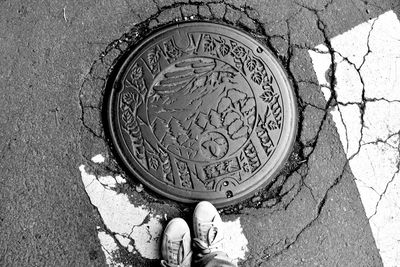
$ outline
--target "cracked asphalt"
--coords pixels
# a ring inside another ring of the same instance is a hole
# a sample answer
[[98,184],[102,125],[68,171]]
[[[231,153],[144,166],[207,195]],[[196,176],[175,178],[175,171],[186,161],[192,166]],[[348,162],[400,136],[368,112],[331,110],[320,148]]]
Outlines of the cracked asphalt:
[[[248,243],[248,251],[239,266],[382,266],[382,260],[376,245],[356,184],[350,162],[362,148],[361,142],[352,157],[347,155],[330,111],[335,107],[355,104],[360,108],[361,125],[365,125],[366,103],[381,100],[392,102],[383,98],[371,98],[362,90],[361,100],[354,102],[341,99],[336,90],[337,83],[335,54],[339,53],[331,39],[391,9],[400,18],[400,4],[395,0],[376,1],[352,0],[308,1],[304,0],[290,1],[233,0],[221,1],[126,0],[90,2],[60,1],[15,1],[1,0],[0,5],[0,79],[2,93],[0,100],[0,150],[0,266],[106,266],[106,260],[99,240],[96,225],[112,236],[99,211],[86,194],[78,167],[83,164],[95,175],[121,175],[129,181],[118,192],[129,195],[129,201],[138,206],[143,205],[160,214],[189,218],[193,207],[165,199],[140,186],[139,181],[129,176],[111,148],[103,124],[103,100],[107,78],[117,60],[137,42],[153,29],[172,22],[190,20],[210,20],[235,26],[248,32],[267,46],[277,57],[288,74],[297,97],[299,112],[298,130],[295,145],[288,161],[278,176],[269,184],[241,203],[221,210],[224,220],[234,220],[239,217]],[[330,97],[325,97],[313,66],[309,51],[320,52],[320,43],[328,49],[324,53],[330,57],[330,69],[324,73]],[[129,251],[114,237],[120,248],[118,263],[135,266],[158,266],[157,261]],[[98,154],[106,155],[105,164],[99,165],[92,162],[91,158]],[[342,57],[360,73],[360,65]],[[387,142],[388,138],[372,142]]]

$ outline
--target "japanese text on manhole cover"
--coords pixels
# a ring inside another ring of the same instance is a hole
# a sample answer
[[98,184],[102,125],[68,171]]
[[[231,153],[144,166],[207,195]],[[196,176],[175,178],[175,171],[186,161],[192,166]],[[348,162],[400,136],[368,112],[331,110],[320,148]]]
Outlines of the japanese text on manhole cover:
[[281,66],[268,50],[259,42],[243,32],[228,26],[205,22],[189,22],[169,26],[150,35],[133,50],[124,60],[109,83],[107,117],[112,141],[117,152],[129,171],[151,189],[164,196],[182,202],[210,201],[218,206],[228,205],[242,199],[274,177],[286,161],[295,137],[297,124],[295,98],[289,82]]

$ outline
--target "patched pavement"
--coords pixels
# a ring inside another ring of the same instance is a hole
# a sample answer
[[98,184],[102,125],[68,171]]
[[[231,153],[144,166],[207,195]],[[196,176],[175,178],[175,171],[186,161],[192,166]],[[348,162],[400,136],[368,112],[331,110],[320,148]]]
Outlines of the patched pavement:
[[140,1],[103,1],[97,4],[53,1],[33,3],[0,1],[0,73],[2,88],[1,109],[0,204],[0,265],[7,266],[83,266],[103,266],[107,264],[118,266],[157,266],[159,235],[169,219],[180,216],[189,220],[193,207],[168,200],[153,193],[128,174],[110,147],[108,137],[103,128],[103,99],[106,80],[116,60],[152,29],[172,22],[202,19],[230,24],[242,29],[259,39],[279,58],[291,81],[298,100],[299,116],[298,132],[293,151],[286,165],[274,181],[243,202],[220,211],[229,230],[229,253],[238,259],[240,266],[382,266],[395,266],[399,264],[398,207],[399,126],[397,112],[400,70],[397,25],[400,12],[398,1],[203,1]]

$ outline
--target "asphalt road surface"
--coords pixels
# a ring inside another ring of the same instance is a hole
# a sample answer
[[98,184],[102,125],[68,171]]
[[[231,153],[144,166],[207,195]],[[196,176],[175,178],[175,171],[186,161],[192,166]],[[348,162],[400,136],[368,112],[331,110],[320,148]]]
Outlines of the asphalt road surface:
[[[338,52],[351,63],[358,50],[357,45],[374,35],[368,25],[366,35],[356,27],[375,22],[382,32],[391,31],[400,16],[400,4],[397,0],[377,1],[355,0],[308,1],[304,0],[292,1],[191,1],[131,0],[79,2],[75,1],[15,1],[1,0],[0,5],[0,234],[0,266],[158,266],[158,244],[162,228],[170,218],[178,216],[189,218],[193,207],[173,202],[153,193],[128,174],[110,147],[103,128],[102,108],[105,82],[116,59],[152,29],[170,22],[203,19],[235,25],[262,40],[279,59],[287,72],[297,96],[299,111],[299,127],[294,149],[284,169],[273,182],[241,203],[221,210],[222,217],[228,227],[229,250],[242,266],[400,266],[400,236],[389,246],[394,248],[388,253],[379,230],[387,221],[371,221],[372,214],[377,214],[379,202],[396,182],[399,164],[398,138],[400,127],[389,128],[389,124],[373,128],[386,117],[393,117],[396,113],[378,116],[384,107],[369,115],[368,102],[396,103],[400,98],[384,99],[389,93],[368,97],[375,89],[367,89],[367,77],[376,80],[384,74],[364,73],[360,100],[344,99],[346,88],[353,88],[350,77],[341,87],[340,61],[336,61]],[[381,190],[369,185],[377,194],[374,204],[377,208],[371,211],[367,204],[369,195],[360,189],[361,166],[386,149],[381,147],[356,162],[360,147],[351,150],[351,133],[343,138],[344,124],[352,125],[352,113],[344,108],[352,104],[360,110],[361,126],[371,136],[382,129],[391,129],[377,141],[371,138],[364,142],[389,144],[394,150],[392,154],[384,153],[377,165],[394,166]],[[400,62],[396,61],[393,78],[399,89]],[[375,49],[372,43],[360,57],[365,59],[367,54]],[[395,199],[392,214],[400,214],[397,203]],[[388,232],[400,229],[398,220]],[[328,56],[328,64],[316,54]],[[400,54],[389,53],[391,58],[400,58]],[[375,48],[391,46],[384,42]],[[399,51],[395,43],[391,51]],[[353,43],[351,50],[346,42]]]

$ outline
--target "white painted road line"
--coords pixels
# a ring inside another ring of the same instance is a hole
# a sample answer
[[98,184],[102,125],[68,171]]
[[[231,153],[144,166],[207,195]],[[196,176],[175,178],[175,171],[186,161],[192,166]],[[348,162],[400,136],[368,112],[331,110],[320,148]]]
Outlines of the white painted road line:
[[90,159],[95,163],[103,163],[105,160],[104,156],[100,154],[99,154],[95,156]]
[[[330,39],[334,54],[336,84],[334,88],[338,103],[330,112],[335,123],[357,185],[378,248],[385,266],[400,266],[400,177],[399,173],[400,163],[400,34],[400,23],[394,12],[390,11],[376,18],[357,26],[345,33]],[[330,87],[327,76],[331,63],[331,56],[326,46],[322,44],[316,47],[316,51],[309,51],[319,83],[327,101],[331,98]]]
[[[138,252],[143,257],[150,259],[160,259],[160,254],[159,249],[163,230],[161,220],[166,217],[169,218],[168,214],[153,214],[146,206],[137,206],[130,202],[128,195],[119,192],[118,187],[127,181],[121,176],[97,176],[87,172],[83,164],[79,167],[83,184],[92,204],[96,207],[105,225],[106,229],[98,228],[98,236],[104,251],[108,266],[126,266],[118,260],[120,252],[121,246],[128,250],[128,252],[134,253]],[[225,243],[226,253],[234,260],[245,259],[245,254],[248,250],[247,246],[248,242],[242,231],[242,227],[240,222],[240,218],[235,219],[237,220],[224,222],[225,230]],[[99,159],[99,155],[92,157]]]
[[[104,223],[109,231],[129,240],[135,245],[135,249],[144,257],[151,259],[156,259],[160,257],[158,244],[162,231],[162,225],[160,222],[161,216],[152,214],[146,207],[140,206],[138,207],[130,203],[128,196],[124,194],[120,194],[115,191],[116,181],[115,177],[110,176],[114,181],[93,175],[86,172],[84,164],[79,167],[84,186],[92,204],[97,208]],[[109,243],[109,238],[107,237],[105,242]],[[111,183],[103,184],[104,180]]]

